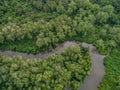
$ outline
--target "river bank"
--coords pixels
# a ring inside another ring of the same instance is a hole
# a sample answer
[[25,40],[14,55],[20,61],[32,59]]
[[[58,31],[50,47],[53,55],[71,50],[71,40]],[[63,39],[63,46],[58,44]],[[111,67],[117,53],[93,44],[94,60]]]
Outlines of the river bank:
[[[83,42],[82,45],[84,47],[89,47],[89,52],[91,56],[92,60],[92,68],[91,72],[86,78],[83,84],[80,88],[80,90],[98,90],[98,87],[103,78],[103,77],[105,74],[105,67],[103,63],[104,61],[105,56],[98,53],[96,47],[95,47],[91,44],[90,44]],[[50,56],[50,52],[42,52],[35,55],[33,54],[28,54],[20,52],[10,51],[0,51],[0,54],[2,54],[6,56],[12,56],[10,57],[15,56],[22,56],[23,58],[27,58],[31,59],[38,58],[42,59],[48,56],[49,54]],[[64,51],[66,49],[71,45],[76,45],[79,43],[75,41],[67,41],[63,43],[58,45],[52,52],[55,53],[60,53]]]

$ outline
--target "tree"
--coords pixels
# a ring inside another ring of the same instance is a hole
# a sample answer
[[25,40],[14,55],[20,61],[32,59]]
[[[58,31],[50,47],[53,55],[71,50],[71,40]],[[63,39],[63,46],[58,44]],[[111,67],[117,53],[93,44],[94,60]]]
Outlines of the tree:
[[98,39],[95,43],[95,45],[99,48],[105,49],[104,41],[101,39],[99,41]]
[[58,1],[57,11],[60,15],[61,14],[65,12],[65,10],[64,5],[63,7],[61,0],[59,3]]
[[115,41],[113,40],[109,40],[108,43],[109,41],[109,45],[111,48],[115,48],[117,45]]
[[105,5],[102,9],[102,11],[106,12],[110,15],[113,14],[114,10],[114,7],[111,5]]
[[57,6],[55,1],[50,1],[48,0],[46,3],[51,12],[57,11],[56,10],[56,8]]
[[73,1],[71,1],[68,5],[68,11],[67,9],[68,14],[73,15],[76,13],[76,8],[77,10],[76,3]]
[[109,17],[109,14],[106,12],[98,12],[96,15],[96,23],[102,25],[106,23]]
[[107,29],[102,29],[97,32],[101,35],[99,36],[103,38],[103,39],[107,39],[108,38],[107,35]]
[[36,0],[38,1],[32,1],[32,3],[33,7],[34,7],[39,10],[42,10],[43,8],[43,4],[41,0]]

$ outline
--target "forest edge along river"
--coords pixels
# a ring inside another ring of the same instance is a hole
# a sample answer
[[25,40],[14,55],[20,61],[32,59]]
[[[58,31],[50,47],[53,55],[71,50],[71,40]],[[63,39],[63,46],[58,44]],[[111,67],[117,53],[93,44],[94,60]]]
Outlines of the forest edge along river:
[[82,46],[87,47],[89,47],[89,51],[92,59],[92,68],[91,72],[86,78],[83,84],[80,88],[80,90],[98,90],[98,85],[99,87],[100,83],[102,80],[105,74],[105,70],[104,61],[105,56],[103,55],[101,55],[97,52],[96,47],[95,47],[91,44],[89,44],[84,42],[83,41]]
[[[100,55],[97,51],[96,47],[95,47],[91,44],[90,44],[83,42],[82,45],[84,47],[89,47],[89,51],[92,59],[92,68],[91,72],[86,78],[84,81],[85,82],[81,85],[80,90],[98,90],[99,85],[102,80],[104,75],[105,75],[105,71],[104,60],[105,56],[104,55]],[[67,41],[63,43],[58,45],[52,52],[52,53],[46,51],[46,52],[39,53],[35,55],[31,54],[21,53],[22,52],[8,51],[0,51],[0,54],[8,56],[17,56],[19,55],[23,57],[24,58],[34,59],[35,58],[40,58],[42,59],[53,53],[60,53],[64,50],[66,49],[71,45],[76,45],[79,43],[75,41]]]

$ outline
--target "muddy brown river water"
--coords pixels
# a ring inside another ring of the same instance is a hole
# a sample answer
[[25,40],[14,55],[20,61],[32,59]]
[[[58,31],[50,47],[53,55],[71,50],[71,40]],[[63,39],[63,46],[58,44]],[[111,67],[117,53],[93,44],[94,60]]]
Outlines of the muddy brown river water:
[[82,46],[87,47],[89,47],[89,51],[92,59],[92,69],[90,75],[87,76],[83,84],[80,88],[80,90],[98,90],[98,85],[99,87],[100,83],[102,80],[105,74],[105,70],[104,61],[105,56],[103,55],[101,55],[97,52],[96,47],[95,47],[91,44],[89,44],[84,42],[83,41]]
[[[83,84],[82,86],[81,84],[80,90],[98,90],[98,85],[99,87],[101,80],[102,82],[103,77],[105,74],[105,67],[103,63],[104,61],[105,56],[103,55],[101,55],[97,52],[96,47],[95,47],[91,44],[90,44],[83,42],[82,45],[84,47],[89,47],[89,52],[91,56],[92,60],[92,68],[91,72],[86,78]],[[40,58],[42,59],[48,56],[49,54],[50,56],[49,52],[44,52],[36,54],[37,55],[23,53],[19,52],[11,51],[0,51],[0,54],[2,54],[6,56],[22,56],[24,58],[34,59],[35,58]],[[75,41],[67,41],[63,43],[58,45],[57,48],[56,48],[52,51],[55,53],[60,53],[71,45],[75,45],[79,43]]]

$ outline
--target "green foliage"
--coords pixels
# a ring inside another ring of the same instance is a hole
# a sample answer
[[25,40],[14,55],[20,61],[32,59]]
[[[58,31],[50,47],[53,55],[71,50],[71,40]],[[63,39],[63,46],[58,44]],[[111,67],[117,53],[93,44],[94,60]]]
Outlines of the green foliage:
[[120,48],[116,48],[118,49],[114,49],[109,57],[108,56],[105,60],[106,72],[106,74],[102,82],[101,81],[100,90],[119,90],[120,88],[120,69],[119,71],[120,65],[120,51],[119,53]]
[[[98,48],[99,52],[103,54],[107,54],[112,50],[119,46],[120,44],[120,0],[0,0],[0,49],[5,50],[11,50],[24,52],[31,53],[36,53],[40,51],[50,50],[56,47],[56,44],[67,40],[74,40],[85,41],[90,43],[94,43],[94,45]],[[59,90],[60,89],[64,87],[63,85],[58,83],[55,88]],[[41,86],[43,90],[50,87],[45,87],[44,84]],[[73,80],[72,82],[78,83],[79,82]],[[8,89],[8,90],[12,88],[11,85]],[[119,84],[118,81],[116,81],[116,84]],[[113,75],[115,75],[115,72],[113,72]],[[30,90],[33,87],[29,87]],[[107,89],[110,90],[109,86]],[[39,88],[34,88],[35,90]],[[112,78],[109,79],[112,81]],[[112,62],[114,62],[113,59]],[[77,76],[77,74],[74,75]],[[77,83],[76,86],[78,85]],[[112,83],[111,86],[113,85]],[[118,88],[119,90],[119,85]]]
[[[26,59],[21,58],[23,57],[7,57],[0,55],[0,90],[25,90],[52,90],[65,90],[68,88],[74,90],[78,89],[86,76],[90,70],[91,64],[91,60],[88,49],[81,47],[81,45],[77,45],[79,46],[71,46],[67,49],[61,54],[54,54],[47,57],[43,60],[37,59],[32,60]],[[68,53],[69,51],[69,55]]]
[[[66,40],[79,40],[96,43],[99,40],[103,40],[105,44],[107,41],[111,40],[116,42],[114,43],[119,43],[120,39],[119,30],[120,32],[119,19],[119,13],[115,12],[116,8],[117,7],[113,4],[114,2],[108,0],[106,1],[101,0],[97,3],[96,0],[89,1],[91,0],[75,0],[71,1],[67,0],[68,1],[60,0],[55,0],[49,1],[51,0],[42,1],[44,0],[40,0],[32,1],[34,0],[26,1],[28,0],[22,1],[17,0],[11,1],[6,1],[8,0],[1,2],[1,18],[0,23],[1,21],[0,32],[0,43],[2,46],[4,45],[3,49],[8,49],[4,47],[14,47],[14,45],[12,46],[8,44],[4,44],[9,41],[10,43],[12,42],[14,43],[19,40],[24,43],[25,39],[27,44],[24,48],[28,49],[21,49],[21,51],[25,52],[29,52],[31,53],[38,52],[36,48],[34,51],[30,51],[27,47],[28,47],[29,43],[26,38],[31,39],[36,38],[34,42],[34,47],[39,49],[40,50],[46,50],[50,49],[55,48],[56,44],[60,42],[62,42]],[[97,47],[101,48],[101,50],[107,47],[107,49],[106,50],[110,48],[110,45],[103,45],[102,48],[98,45]],[[20,48],[22,48],[23,44],[19,44]],[[20,51],[17,46],[15,50]],[[100,5],[105,2],[105,5]],[[102,51],[106,55],[107,51],[106,52]],[[78,39],[74,38],[78,36]],[[14,49],[12,48],[8,48],[12,50]],[[91,3],[94,2],[96,3]]]
[[[33,39],[25,39],[23,40],[18,40],[14,42],[9,42],[9,41],[3,44],[0,44],[0,49],[3,50],[10,50],[22,52],[31,53],[32,52],[34,54],[38,53],[39,51],[40,53],[40,48],[36,47],[35,40]],[[43,50],[42,49],[42,51],[43,51]]]

